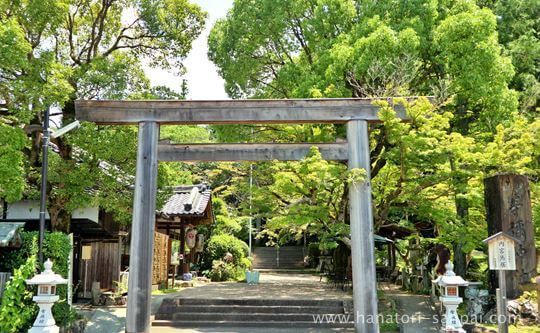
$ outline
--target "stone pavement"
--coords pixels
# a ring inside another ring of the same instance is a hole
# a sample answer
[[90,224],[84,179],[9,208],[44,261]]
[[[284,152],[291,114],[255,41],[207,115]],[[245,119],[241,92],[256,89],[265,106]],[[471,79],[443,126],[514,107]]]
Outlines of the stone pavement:
[[402,329],[401,333],[432,333],[439,332],[440,326],[439,318],[431,305],[429,296],[425,295],[421,295],[411,294],[400,290],[399,287],[391,284],[381,284],[381,288],[388,297],[395,300],[399,315]]
[[[339,299],[352,300],[352,295],[350,291],[344,292],[339,289],[329,287],[325,282],[319,282],[319,277],[307,274],[284,274],[262,273],[259,285],[248,285],[244,283],[229,282],[201,284],[194,287],[184,289],[177,293],[152,296],[152,302],[151,313],[155,314],[163,299],[176,296],[181,296],[187,298],[207,298],[222,299],[231,298],[254,299],[262,298],[267,299]],[[96,307],[87,309],[81,308],[80,312],[89,318],[86,333],[123,333],[125,329],[126,308],[116,308]],[[208,332],[221,333],[249,333],[254,332],[254,328],[205,328],[185,329],[162,327],[152,327],[151,332],[170,333],[204,333]],[[276,328],[270,329],[266,328],[256,331],[272,333],[303,332],[310,333],[351,332],[346,329],[315,329],[311,328],[299,329],[284,329]]]
[[[277,274],[263,273],[261,277],[261,283],[257,285],[247,285],[243,283],[228,282],[204,284],[191,288],[187,288],[177,293],[152,296],[152,315],[156,312],[163,299],[180,295],[187,298],[239,298],[252,299],[263,298],[286,299],[302,298],[319,299],[352,299],[351,292],[343,292],[338,289],[330,288],[323,282],[319,282],[319,277],[305,274]],[[433,333],[438,332],[439,325],[434,320],[435,313],[430,304],[428,296],[411,294],[400,291],[395,285],[383,284],[381,286],[387,296],[396,300],[399,314],[403,315],[402,332],[407,333]],[[102,308],[81,309],[80,311],[90,319],[85,333],[123,333],[125,329],[124,325],[126,312],[125,308]],[[251,333],[256,331],[252,328],[192,328],[188,329],[161,327],[151,327],[151,333]],[[279,333],[289,333],[299,332],[312,333],[351,332],[351,329],[322,329],[306,328],[300,329],[262,328],[256,332]]]

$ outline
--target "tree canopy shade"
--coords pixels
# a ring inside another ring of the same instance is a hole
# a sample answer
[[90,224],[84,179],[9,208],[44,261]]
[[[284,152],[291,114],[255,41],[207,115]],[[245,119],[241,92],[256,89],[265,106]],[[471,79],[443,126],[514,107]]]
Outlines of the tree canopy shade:
[[[0,0],[0,145],[7,148],[0,152],[0,169],[7,171],[0,176],[0,196],[9,201],[17,200],[23,195],[31,198],[37,195],[40,142],[39,126],[44,108],[52,107],[52,114],[61,115],[62,123],[68,123],[74,119],[74,100],[80,98],[96,99],[109,98],[135,99],[164,98],[182,98],[182,94],[163,87],[152,87],[143,71],[143,64],[169,69],[180,74],[184,72],[182,61],[190,50],[192,42],[202,31],[206,14],[200,7],[185,0],[82,1],[78,0],[14,1]],[[119,175],[134,175],[136,130],[132,128],[109,128],[84,123],[83,128],[53,141],[59,152],[51,157],[51,165],[49,206],[54,227],[66,231],[69,225],[69,211],[83,203],[94,202],[120,215],[120,219],[129,220],[131,196],[127,186],[117,181]],[[170,167],[161,166],[160,184],[165,186],[174,172]],[[105,163],[114,167],[102,168]],[[178,87],[178,91],[185,91],[185,87]]]
[[[390,109],[384,108],[380,115],[383,124],[371,126],[371,148],[376,226],[397,224],[411,227],[420,222],[432,226],[436,239],[454,247],[457,274],[465,274],[465,254],[473,249],[486,229],[483,208],[482,177],[499,172],[524,172],[534,181],[538,180],[539,158],[538,144],[534,142],[538,131],[538,68],[532,64],[537,57],[538,4],[534,1],[483,1],[463,0],[451,1],[429,0],[403,1],[396,0],[270,1],[237,0],[225,19],[216,22],[209,37],[209,54],[225,80],[227,92],[234,97],[271,98],[376,97],[418,95],[434,96],[433,107],[421,102],[407,107],[411,123],[397,123]],[[219,140],[280,141],[333,141],[344,137],[343,127],[330,125],[264,126],[213,126]],[[275,169],[258,165],[256,185],[273,187],[277,202],[283,199],[284,210],[266,209],[262,198],[255,210],[263,216],[275,220],[273,232],[286,229],[289,222],[287,207],[298,198],[288,188],[276,193]],[[339,223],[347,223],[346,216],[335,215]],[[234,186],[247,190],[241,178]],[[305,181],[301,177],[291,181],[298,186]],[[523,148],[518,151],[510,148],[519,142]],[[284,215],[279,218],[271,214],[281,210]],[[280,219],[287,223],[276,223]]]

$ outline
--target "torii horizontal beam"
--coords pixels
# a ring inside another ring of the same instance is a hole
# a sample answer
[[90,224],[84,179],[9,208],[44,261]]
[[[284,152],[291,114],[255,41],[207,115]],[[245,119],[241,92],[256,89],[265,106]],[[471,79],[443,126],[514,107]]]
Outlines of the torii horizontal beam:
[[[76,113],[77,119],[93,122],[99,124],[115,124],[119,125],[136,124],[143,122],[156,122],[160,124],[192,125],[197,124],[251,124],[282,123],[345,123],[351,120],[365,120],[369,122],[379,122],[378,114],[379,107],[372,103],[378,99],[342,98],[344,99],[303,99],[269,100],[222,100],[218,101],[194,100],[177,100],[173,101],[157,100],[135,101],[91,100],[79,100],[75,102]],[[394,105],[399,116],[402,120],[407,118],[402,105]]]
[[172,144],[160,142],[158,146],[158,160],[163,161],[270,161],[274,160],[291,161],[301,160],[306,157],[312,147],[317,146],[324,160],[344,161],[348,161],[348,149],[347,142],[341,143],[287,143],[279,144],[257,143],[243,144],[239,143],[231,144]]

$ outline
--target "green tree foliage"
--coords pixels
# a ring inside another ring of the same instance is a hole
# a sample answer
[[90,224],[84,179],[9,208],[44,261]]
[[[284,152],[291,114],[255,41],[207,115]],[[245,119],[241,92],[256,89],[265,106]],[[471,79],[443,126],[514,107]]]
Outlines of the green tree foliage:
[[19,128],[15,128],[0,122],[0,196],[9,202],[15,201],[21,198],[25,186],[24,171],[24,156],[22,151],[26,144],[26,137],[23,131]]
[[540,70],[540,46],[538,34],[540,27],[540,2],[533,0],[518,0],[514,1],[494,1],[488,4],[488,7],[492,9],[497,16],[498,23],[499,41],[505,48],[506,53],[511,57],[516,73],[512,81],[512,87],[520,92],[520,109],[532,116],[538,116],[538,101],[540,94],[540,85],[538,81]]
[[215,216],[215,223],[212,230],[212,234],[219,234],[238,235],[242,230],[242,223],[241,219],[242,218],[230,213],[226,201],[219,197],[217,197],[212,199],[212,204]]
[[[202,31],[206,14],[197,6],[186,0],[84,1],[47,0],[43,1],[22,1],[0,0],[0,111],[0,146],[9,145],[10,151],[0,151],[0,170],[9,162],[14,166],[0,177],[0,196],[10,201],[16,200],[23,195],[33,199],[38,192],[40,160],[40,125],[44,109],[52,106],[52,113],[60,115],[64,124],[74,120],[74,99],[102,99],[177,98],[185,96],[185,89],[179,86],[180,94],[162,87],[151,87],[143,71],[143,63],[175,71],[178,75],[184,72],[182,61],[190,50],[192,42]],[[52,154],[49,204],[53,225],[56,229],[68,230],[71,210],[82,205],[101,204],[106,210],[118,214],[120,221],[127,221],[131,204],[129,187],[134,170],[136,128],[121,129],[84,124],[82,129],[53,140],[57,154]],[[174,167],[162,166],[159,185],[166,185],[175,175]],[[22,129],[28,136],[28,140],[20,140]],[[21,162],[20,152],[26,153],[25,163]],[[10,182],[3,179],[9,175]]]
[[[471,0],[445,1],[430,0],[400,1],[343,0],[327,1],[310,0],[252,1],[236,1],[226,18],[216,23],[209,36],[209,55],[226,81],[227,92],[233,97],[278,98],[341,97],[379,97],[417,95],[432,95],[432,105],[425,100],[405,105],[412,121],[404,124],[395,117],[392,105],[384,105],[380,115],[383,124],[370,127],[375,222],[377,227],[395,224],[409,227],[413,232],[418,222],[431,225],[438,240],[449,245],[457,244],[455,254],[459,259],[459,273],[463,273],[465,262],[464,254],[472,249],[486,230],[483,203],[482,178],[500,172],[520,172],[529,175],[533,183],[538,179],[537,120],[530,114],[538,102],[534,90],[538,75],[530,64],[535,63],[537,7],[529,1],[477,3]],[[257,187],[282,191],[282,199],[261,194],[254,202],[256,214],[270,219],[269,225],[287,228],[289,236],[298,234],[299,225],[330,215],[328,208],[322,214],[311,207],[301,207],[310,217],[300,216],[292,203],[313,198],[299,190],[310,182],[293,174],[302,164],[285,164],[275,168],[258,163],[255,174]],[[309,137],[317,137],[319,141],[334,141],[344,138],[343,126],[301,125],[297,126],[243,126],[213,127],[217,139],[231,141],[310,141]],[[246,192],[246,166],[240,166],[236,173],[227,170],[231,200]],[[518,82],[522,74],[528,77],[527,85]],[[341,216],[338,222],[347,225],[346,213]],[[335,200],[343,200],[338,186]],[[279,237],[276,227],[266,231]],[[316,200],[318,207],[325,207],[324,200]],[[518,65],[520,55],[525,63]],[[341,230],[333,235],[347,234]],[[275,210],[280,216],[271,215]]]
[[339,241],[349,238],[348,225],[345,224],[345,203],[342,199],[344,195],[347,172],[345,165],[333,163],[323,160],[318,150],[314,147],[306,158],[299,163],[276,163],[271,166],[273,181],[269,186],[259,188],[256,192],[255,202],[260,204],[265,203],[268,207],[266,229],[263,233],[283,244],[293,240],[301,239],[305,233],[309,235],[318,235],[322,249],[331,249],[336,247]]

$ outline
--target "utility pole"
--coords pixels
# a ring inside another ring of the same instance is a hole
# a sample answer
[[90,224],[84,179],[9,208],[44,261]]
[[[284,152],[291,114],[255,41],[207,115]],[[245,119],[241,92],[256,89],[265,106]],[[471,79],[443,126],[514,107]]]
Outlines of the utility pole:
[[[248,256],[250,257],[252,253],[252,239],[253,227],[252,222],[253,224],[252,203],[252,198],[253,176],[253,162],[250,162],[250,171],[249,192],[249,215],[250,213],[249,222],[249,229],[248,227],[249,236],[248,243],[249,247]],[[253,142],[253,127],[251,127],[251,142]]]
[[249,192],[250,190],[249,207],[250,214],[249,221],[249,251],[248,256],[251,256],[252,250],[252,236],[253,230],[252,232],[253,226],[252,201],[252,196],[253,176],[253,163],[250,163],[250,175]]
[[42,156],[41,179],[40,213],[39,214],[39,237],[38,258],[39,264],[43,263],[43,243],[45,230],[46,208],[47,183],[48,167],[48,150],[50,133],[49,130],[49,106],[45,110],[43,123],[42,146]]

